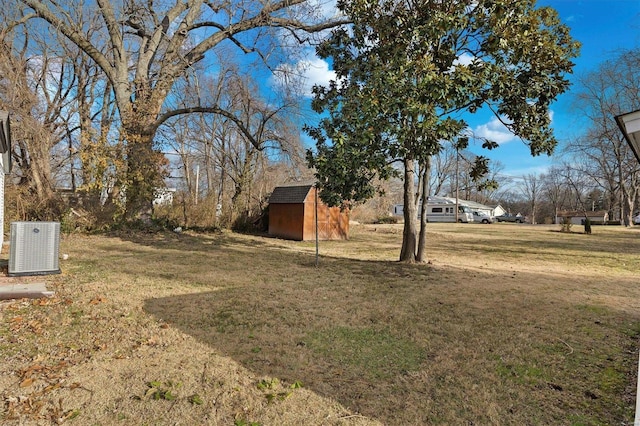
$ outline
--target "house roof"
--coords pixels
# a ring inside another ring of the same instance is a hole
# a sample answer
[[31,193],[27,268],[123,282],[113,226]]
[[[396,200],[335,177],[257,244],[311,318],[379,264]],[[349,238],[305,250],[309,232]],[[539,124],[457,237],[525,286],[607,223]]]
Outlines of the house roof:
[[269,198],[269,204],[295,204],[304,203],[307,196],[313,185],[309,184],[304,185],[284,186],[276,187]]
[[603,210],[599,211],[564,211],[558,212],[558,216],[563,217],[603,217],[608,216],[608,212]]

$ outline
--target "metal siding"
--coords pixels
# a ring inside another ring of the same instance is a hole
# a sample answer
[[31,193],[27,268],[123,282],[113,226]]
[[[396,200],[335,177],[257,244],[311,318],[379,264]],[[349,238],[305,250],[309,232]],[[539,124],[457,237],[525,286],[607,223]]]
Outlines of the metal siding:
[[5,183],[5,176],[3,168],[3,159],[0,155],[0,249],[4,242],[4,227],[5,205],[5,195],[4,191]]
[[60,222],[11,222],[11,236],[8,271],[8,275],[36,275],[60,272],[59,265],[58,255],[60,236]]

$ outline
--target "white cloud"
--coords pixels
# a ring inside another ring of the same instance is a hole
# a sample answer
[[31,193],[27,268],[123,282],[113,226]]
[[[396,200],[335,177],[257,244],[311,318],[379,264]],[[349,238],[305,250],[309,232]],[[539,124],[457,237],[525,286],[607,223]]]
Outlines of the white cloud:
[[495,142],[499,144],[507,143],[516,139],[516,136],[507,129],[498,118],[494,117],[487,123],[478,126],[473,129],[473,134],[477,137],[484,138]]
[[342,15],[337,6],[337,2],[334,0],[316,0],[309,3],[311,8],[315,9],[320,11],[320,16],[327,18],[334,18],[342,16]]
[[302,67],[305,71],[304,74],[307,80],[309,87],[311,87],[315,84],[328,84],[330,80],[336,80],[336,73],[332,70],[329,69],[329,65],[326,61],[319,58],[315,58],[310,61],[302,61]]
[[454,67],[458,65],[469,65],[473,63],[475,59],[475,57],[467,53],[464,53],[456,59],[454,60],[453,65]]
[[294,85],[298,92],[307,97],[312,97],[312,89],[314,85],[328,85],[329,81],[336,79],[336,73],[329,69],[329,64],[323,59],[316,57],[301,60],[295,64],[281,64],[276,71],[272,79],[272,84],[279,87],[290,87]]
[[[472,132],[475,137],[488,139],[501,145],[519,139],[496,117],[492,117],[492,119],[487,123],[476,126]],[[554,110],[549,110],[549,117],[553,123]],[[504,120],[508,122],[505,118]]]

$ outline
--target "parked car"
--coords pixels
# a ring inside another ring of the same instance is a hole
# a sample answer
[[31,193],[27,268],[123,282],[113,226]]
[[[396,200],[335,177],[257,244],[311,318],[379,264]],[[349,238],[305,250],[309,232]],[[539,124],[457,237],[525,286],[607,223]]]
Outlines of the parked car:
[[636,225],[640,225],[640,213],[636,213],[633,218],[633,223]]
[[509,222],[520,223],[524,223],[525,219],[525,217],[519,214],[518,215],[504,214],[503,215],[497,216],[494,218],[499,222]]
[[473,216],[474,222],[479,222],[485,224],[494,223],[494,217],[490,216],[483,212],[477,211],[473,211]]

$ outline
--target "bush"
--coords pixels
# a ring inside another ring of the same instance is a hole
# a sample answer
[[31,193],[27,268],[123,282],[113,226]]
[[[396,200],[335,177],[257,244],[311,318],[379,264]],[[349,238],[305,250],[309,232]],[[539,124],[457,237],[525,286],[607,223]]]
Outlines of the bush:
[[571,232],[571,229],[573,225],[570,217],[565,217],[562,219],[561,226],[561,231],[564,232]]
[[378,218],[375,222],[375,223],[380,224],[397,224],[399,221],[397,217],[393,216],[385,216]]

